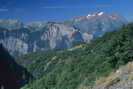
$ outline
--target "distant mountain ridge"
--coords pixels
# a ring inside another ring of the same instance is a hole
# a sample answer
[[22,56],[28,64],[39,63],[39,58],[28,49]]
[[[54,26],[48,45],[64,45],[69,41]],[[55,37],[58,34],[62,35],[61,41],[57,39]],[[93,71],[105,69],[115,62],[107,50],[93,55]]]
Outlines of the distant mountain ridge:
[[6,19],[0,20],[0,43],[2,43],[8,50],[12,55],[19,55],[26,54],[29,52],[43,51],[48,50],[59,49],[70,48],[74,42],[88,42],[91,40],[96,38],[97,37],[102,36],[105,32],[109,32],[116,29],[121,27],[122,26],[127,24],[128,22],[123,17],[116,14],[114,14],[103,12],[96,12],[98,13],[90,14],[83,16],[78,17],[62,22],[32,22],[28,24],[25,24],[18,20]]
[[19,29],[24,27],[24,24],[20,21],[16,19],[0,19],[0,26],[1,28],[5,28],[9,30],[12,30]]

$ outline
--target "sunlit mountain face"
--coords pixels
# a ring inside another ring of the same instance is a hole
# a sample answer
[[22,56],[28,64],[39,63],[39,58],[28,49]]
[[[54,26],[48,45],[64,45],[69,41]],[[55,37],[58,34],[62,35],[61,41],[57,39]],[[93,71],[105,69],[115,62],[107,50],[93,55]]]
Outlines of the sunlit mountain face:
[[14,19],[1,19],[0,22],[1,31],[0,32],[1,34],[0,41],[9,51],[12,55],[19,55],[26,54],[30,52],[44,51],[58,49],[71,48],[74,43],[79,42],[87,42],[87,43],[94,39],[103,35],[104,33],[112,31],[125,25],[128,23],[126,19],[123,17],[115,13],[99,12],[95,12],[97,13],[94,13],[82,16],[77,17],[61,22],[30,22],[27,24],[25,24],[18,20]]

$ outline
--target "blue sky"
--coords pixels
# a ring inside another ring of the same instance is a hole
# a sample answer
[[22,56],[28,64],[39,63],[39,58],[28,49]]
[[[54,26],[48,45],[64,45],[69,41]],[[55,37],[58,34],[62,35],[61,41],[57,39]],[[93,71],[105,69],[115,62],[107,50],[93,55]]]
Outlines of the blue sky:
[[3,18],[12,18],[19,19],[25,22],[36,21],[62,21],[66,19],[72,18],[72,17],[85,15],[89,13],[95,12],[100,10],[101,11],[111,12],[118,13],[122,15],[130,21],[133,21],[133,11],[132,13],[133,5],[133,0],[0,0],[0,19]]

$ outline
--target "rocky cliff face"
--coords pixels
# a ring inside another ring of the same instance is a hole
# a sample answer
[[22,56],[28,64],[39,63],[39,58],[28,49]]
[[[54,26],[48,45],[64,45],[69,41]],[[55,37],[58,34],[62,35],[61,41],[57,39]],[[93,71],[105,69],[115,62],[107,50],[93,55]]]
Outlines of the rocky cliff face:
[[[9,30],[4,28],[1,28],[0,34],[0,43],[4,43],[3,44],[9,51],[12,55],[26,54],[26,53],[30,52],[43,51],[47,50],[60,49],[72,47],[71,46],[74,41],[83,41],[81,33],[77,30],[72,27],[66,27],[65,25],[56,23],[46,23],[44,26],[43,23],[41,23],[36,25],[39,27],[34,27],[34,25],[32,24],[22,28],[13,30]],[[38,25],[42,25],[42,27],[40,26]]]
[[27,24],[26,25],[21,22],[17,20],[5,19],[7,20],[0,20],[0,43],[2,43],[8,50],[12,55],[16,56],[28,53],[28,52],[32,52],[49,50],[58,49],[62,49],[71,47],[73,43],[79,41],[83,41],[88,42],[96,37],[98,37],[102,35],[106,32],[111,31],[122,26],[123,25],[127,23],[127,21],[119,16],[118,15],[110,14],[102,12],[98,12],[100,13],[91,14],[84,16],[79,17],[66,21],[60,23],[52,22],[34,22]]
[[125,66],[120,67],[117,71],[110,74],[109,76],[101,78],[100,79],[96,81],[96,85],[91,89],[133,89],[133,62],[130,62]]

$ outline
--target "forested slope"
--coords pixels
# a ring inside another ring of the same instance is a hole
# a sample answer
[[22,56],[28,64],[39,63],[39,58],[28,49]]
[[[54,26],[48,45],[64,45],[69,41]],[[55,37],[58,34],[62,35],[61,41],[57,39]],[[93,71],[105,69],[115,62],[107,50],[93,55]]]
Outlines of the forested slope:
[[85,88],[89,89],[89,87],[92,87],[97,79],[102,76],[108,76],[108,74],[114,71],[120,67],[118,66],[124,65],[133,59],[133,25],[132,23],[127,26],[123,26],[121,29],[113,31],[114,32],[107,33],[103,36],[97,39],[92,41],[88,44],[82,44],[74,47],[70,49],[60,50],[51,51],[43,52],[31,53],[27,55],[18,58],[17,61],[22,65],[27,68],[27,70],[33,74],[34,78],[30,83],[26,85],[23,89],[85,89]]

